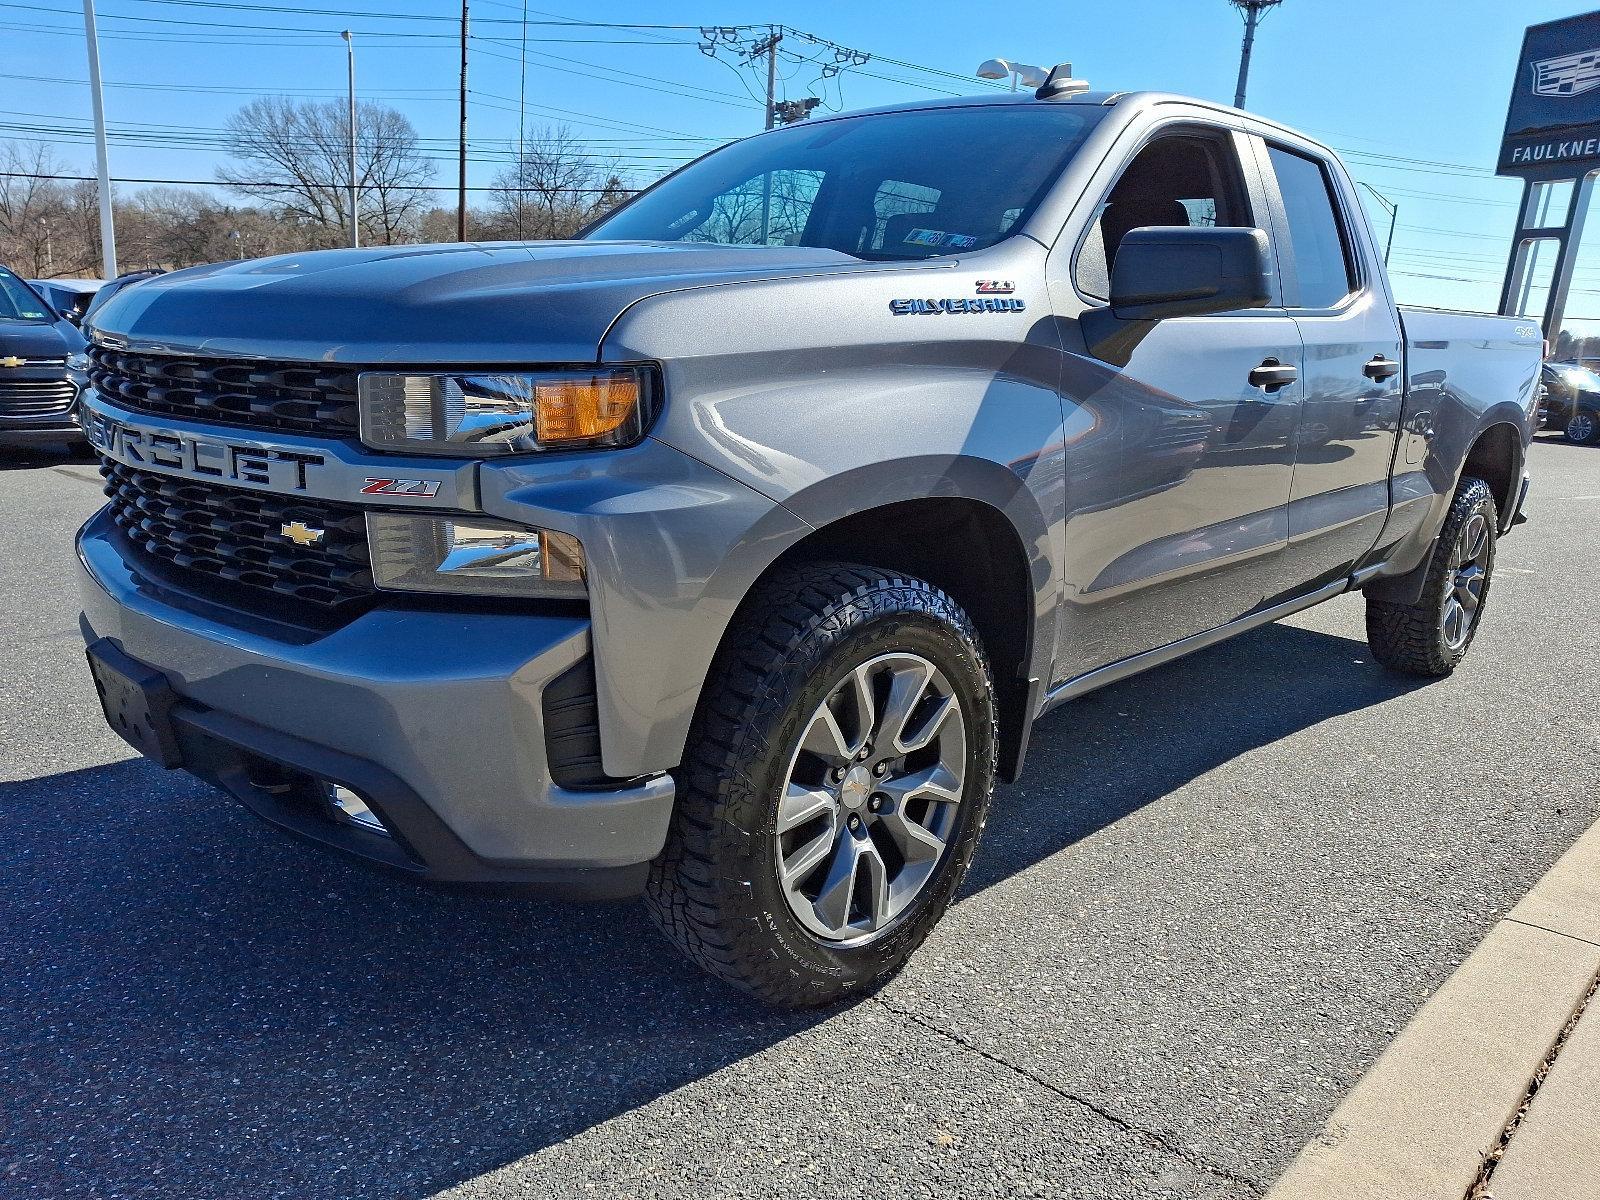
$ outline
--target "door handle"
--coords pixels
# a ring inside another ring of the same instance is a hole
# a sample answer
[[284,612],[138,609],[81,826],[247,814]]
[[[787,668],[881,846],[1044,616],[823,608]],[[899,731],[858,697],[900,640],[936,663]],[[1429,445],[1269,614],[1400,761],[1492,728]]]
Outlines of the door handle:
[[1273,393],[1295,382],[1299,376],[1296,366],[1281,363],[1278,359],[1269,357],[1258,366],[1252,369],[1248,376],[1248,381],[1251,386],[1257,387],[1268,393]]
[[1401,364],[1378,353],[1363,366],[1363,375],[1374,381],[1381,381],[1389,379],[1400,372]]

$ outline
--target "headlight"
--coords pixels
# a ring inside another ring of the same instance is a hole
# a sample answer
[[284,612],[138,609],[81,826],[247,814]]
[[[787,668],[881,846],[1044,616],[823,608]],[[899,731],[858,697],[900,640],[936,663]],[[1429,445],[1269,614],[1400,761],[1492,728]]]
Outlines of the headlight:
[[497,523],[475,516],[448,516],[370,511],[366,515],[374,584],[380,589],[417,592],[578,599],[586,596],[584,552],[577,539],[564,533]]
[[653,412],[652,375],[644,368],[464,373],[362,373],[358,382],[361,441],[374,449],[484,457],[550,450],[626,446],[642,438]]

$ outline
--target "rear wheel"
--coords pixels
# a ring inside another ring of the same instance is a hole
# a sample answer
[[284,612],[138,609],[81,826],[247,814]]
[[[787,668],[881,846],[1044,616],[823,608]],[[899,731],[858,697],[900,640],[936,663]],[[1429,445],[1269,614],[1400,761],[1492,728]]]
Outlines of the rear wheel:
[[777,1006],[798,1007],[827,1003],[881,981],[896,972],[947,909],[979,841],[995,779],[996,717],[987,662],[969,617],[948,596],[924,581],[871,568],[828,564],[791,569],[761,589],[731,628],[697,713],[667,846],[653,867],[646,902],[661,930],[703,968]]
[[1482,479],[1463,477],[1433,550],[1421,595],[1415,604],[1397,604],[1369,598],[1366,617],[1369,642],[1376,658],[1385,666],[1410,674],[1435,677],[1449,674],[1463,660],[1478,629],[1493,573],[1498,516],[1492,490]]

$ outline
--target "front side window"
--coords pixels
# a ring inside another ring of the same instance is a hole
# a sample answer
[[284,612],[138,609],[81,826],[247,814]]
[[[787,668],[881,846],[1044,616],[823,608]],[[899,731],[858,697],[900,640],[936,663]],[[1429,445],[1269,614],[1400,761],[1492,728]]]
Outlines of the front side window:
[[918,259],[982,249],[1002,239],[1032,212],[1105,111],[1095,106],[1016,103],[910,110],[798,124],[726,146],[665,179],[586,234],[596,240],[698,241],[732,245],[799,246],[833,249],[862,259]]
[[1140,227],[1249,227],[1237,159],[1230,143],[1218,137],[1187,133],[1162,136],[1152,141],[1135,156],[1106,197],[1080,251],[1076,269],[1076,284],[1084,294],[1104,299],[1110,296],[1110,277],[1117,250],[1128,233]]
[[0,319],[13,321],[44,322],[51,319],[46,307],[32,290],[11,272],[0,269]]
[[1356,276],[1326,166],[1318,160],[1275,146],[1267,148],[1278,183],[1288,228],[1290,246],[1299,288],[1297,308],[1322,309],[1335,307],[1356,288]]

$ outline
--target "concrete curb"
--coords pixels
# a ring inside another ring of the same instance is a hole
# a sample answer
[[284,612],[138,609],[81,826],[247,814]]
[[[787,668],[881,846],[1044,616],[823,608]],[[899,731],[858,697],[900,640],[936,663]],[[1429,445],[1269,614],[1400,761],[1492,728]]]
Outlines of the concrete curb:
[[[1269,1200],[1462,1200],[1513,1113],[1523,1103],[1536,1071],[1600,971],[1600,825],[1591,827],[1420,1009],[1268,1193]],[[1528,1111],[1529,1145],[1514,1138],[1495,1181],[1494,1195],[1595,1195],[1594,1160],[1573,1141],[1594,1133],[1545,1116],[1565,1092],[1581,1093],[1588,1067],[1563,1071],[1565,1052]],[[1581,1052],[1596,1036],[1600,1013],[1590,1009],[1579,1022],[1569,1042]],[[1565,1192],[1552,1182],[1552,1172],[1571,1171],[1575,1176]],[[1539,1152],[1531,1137],[1543,1138],[1556,1161]],[[1538,1179],[1538,1191],[1521,1191],[1523,1178]]]

